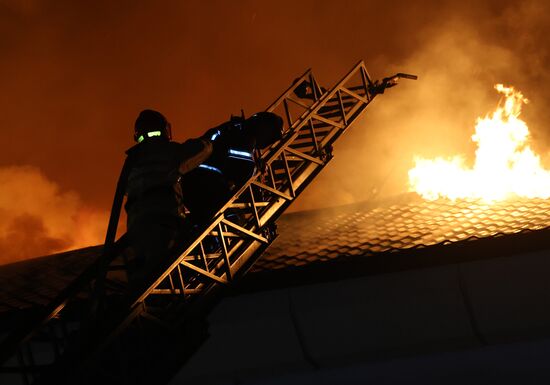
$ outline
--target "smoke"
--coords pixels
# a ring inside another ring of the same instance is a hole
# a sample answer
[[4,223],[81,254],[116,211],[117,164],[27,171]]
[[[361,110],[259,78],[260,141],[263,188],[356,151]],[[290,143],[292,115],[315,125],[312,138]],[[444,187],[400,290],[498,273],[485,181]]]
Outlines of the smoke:
[[407,191],[407,172],[413,165],[414,156],[431,157],[464,154],[469,162],[473,161],[475,147],[470,138],[473,133],[476,118],[485,115],[494,109],[500,98],[492,86],[497,83],[513,85],[524,93],[532,102],[525,109],[524,118],[530,126],[535,149],[543,155],[548,154],[548,135],[545,129],[550,120],[545,104],[550,94],[543,84],[548,84],[549,76],[546,72],[550,52],[542,37],[543,31],[550,32],[548,6],[537,2],[526,2],[519,6],[502,7],[489,18],[482,18],[480,10],[476,17],[451,10],[441,12],[437,21],[416,32],[421,45],[401,61],[392,61],[385,57],[374,58],[374,68],[384,68],[383,76],[398,72],[408,72],[420,76],[418,81],[403,80],[400,85],[377,97],[366,113],[335,147],[335,159],[293,207],[295,211],[385,198]]
[[[492,88],[496,82],[516,86],[531,102],[522,113],[533,134],[532,148],[544,155],[550,142],[549,87],[550,50],[546,40],[550,33],[550,4],[546,1],[489,0],[485,1],[421,0],[415,2],[362,0],[344,1],[318,0],[263,2],[249,0],[198,2],[167,1],[147,2],[98,0],[93,2],[23,0],[0,0],[0,48],[3,54],[0,69],[2,113],[0,117],[4,147],[0,155],[0,167],[10,164],[38,166],[55,184],[34,167],[3,167],[0,227],[2,262],[102,242],[106,216],[126,147],[131,145],[132,123],[141,108],[156,108],[170,118],[178,141],[198,135],[244,108],[247,114],[263,109],[305,69],[311,67],[325,87],[336,81],[361,57],[375,79],[403,71],[419,75],[419,81],[406,81],[377,98],[364,115],[335,146],[335,159],[292,207],[295,211],[387,197],[407,190],[407,173],[415,156],[474,155],[470,138],[476,118],[493,109],[498,99]],[[20,195],[28,198],[21,204],[12,204]]]
[[0,264],[4,264],[51,253],[98,244],[103,240],[107,224],[108,217],[106,212],[86,207],[81,201],[76,193],[69,191],[62,191],[57,184],[48,179],[38,168],[27,166],[0,167],[0,183],[2,190],[0,197]]

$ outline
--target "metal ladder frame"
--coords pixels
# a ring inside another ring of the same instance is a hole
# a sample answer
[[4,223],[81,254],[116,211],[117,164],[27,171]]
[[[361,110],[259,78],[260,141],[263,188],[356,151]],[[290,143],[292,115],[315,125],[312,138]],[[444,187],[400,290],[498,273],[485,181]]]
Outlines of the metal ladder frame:
[[[78,373],[94,367],[99,353],[112,343],[124,330],[134,327],[138,329],[143,319],[175,334],[190,309],[213,290],[229,284],[247,272],[276,236],[274,222],[332,158],[332,145],[361,114],[377,94],[394,85],[400,77],[416,78],[402,73],[375,83],[371,79],[364,64],[361,60],[329,91],[321,89],[310,69],[294,82],[267,110],[282,115],[285,121],[283,139],[260,153],[260,168],[217,213],[211,223],[178,251],[178,255],[145,280],[142,286],[129,292],[121,276],[125,266],[119,255],[124,242],[107,262],[108,267],[102,295],[120,294],[124,297],[107,321],[91,325],[74,308],[93,299],[93,286],[101,269],[99,261],[88,269],[61,293],[40,315],[5,338],[0,346],[0,361],[3,365],[1,372],[21,373],[25,384],[57,382],[63,367],[71,367],[71,381],[78,377]],[[41,354],[49,358],[49,362],[40,364],[33,349],[35,344],[50,345],[51,352]],[[158,313],[158,297],[167,298],[169,311]],[[76,327],[80,336],[77,344],[71,336],[71,329]],[[75,353],[70,344],[83,348],[84,354]],[[232,220],[228,213],[238,213],[239,222]],[[210,246],[215,238],[216,250]]]

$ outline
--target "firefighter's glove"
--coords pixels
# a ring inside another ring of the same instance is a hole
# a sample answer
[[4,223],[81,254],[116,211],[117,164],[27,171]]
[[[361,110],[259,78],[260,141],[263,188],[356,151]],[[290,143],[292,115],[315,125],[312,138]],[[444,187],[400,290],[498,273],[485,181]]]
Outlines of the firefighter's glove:
[[202,137],[202,139],[211,143],[213,148],[211,160],[218,160],[223,158],[227,152],[228,148],[228,132],[225,125],[221,125],[207,131]]

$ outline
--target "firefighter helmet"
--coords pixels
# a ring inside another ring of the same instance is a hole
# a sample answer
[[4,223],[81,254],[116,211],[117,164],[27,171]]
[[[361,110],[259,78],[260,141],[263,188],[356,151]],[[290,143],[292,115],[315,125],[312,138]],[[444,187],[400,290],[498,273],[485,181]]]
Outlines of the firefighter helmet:
[[138,144],[149,138],[161,137],[170,140],[172,139],[171,131],[171,126],[167,119],[160,112],[153,110],[148,109],[141,111],[135,123],[134,132],[134,139]]

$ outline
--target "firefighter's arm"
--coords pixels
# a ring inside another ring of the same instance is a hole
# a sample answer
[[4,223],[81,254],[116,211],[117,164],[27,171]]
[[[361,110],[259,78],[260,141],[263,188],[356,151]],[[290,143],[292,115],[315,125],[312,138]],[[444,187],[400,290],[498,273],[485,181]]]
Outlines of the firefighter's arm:
[[182,144],[182,160],[179,166],[179,173],[183,175],[196,168],[207,159],[209,158],[212,153],[213,147],[211,141],[203,138],[197,138],[188,140]]

